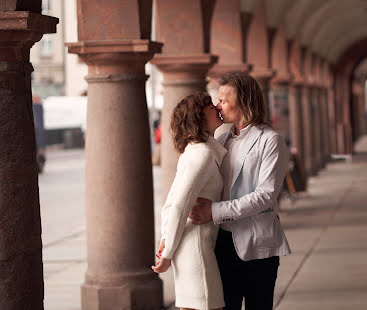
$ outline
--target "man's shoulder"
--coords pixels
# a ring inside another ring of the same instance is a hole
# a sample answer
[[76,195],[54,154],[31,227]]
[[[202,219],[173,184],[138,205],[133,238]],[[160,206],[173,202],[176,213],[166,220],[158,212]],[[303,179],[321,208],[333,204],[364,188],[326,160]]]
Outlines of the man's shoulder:
[[273,128],[266,124],[257,125],[258,129],[262,130],[263,134],[263,138],[266,139],[270,139],[276,136],[280,136],[280,134],[275,130]]

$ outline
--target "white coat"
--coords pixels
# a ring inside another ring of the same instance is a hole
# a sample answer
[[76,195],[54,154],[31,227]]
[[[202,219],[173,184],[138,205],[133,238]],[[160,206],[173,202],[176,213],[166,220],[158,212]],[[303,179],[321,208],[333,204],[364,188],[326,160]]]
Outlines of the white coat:
[[193,205],[199,196],[214,201],[220,201],[223,184],[219,168],[227,150],[210,135],[206,143],[189,144],[179,159],[177,167],[177,172],[166,201],[162,209],[162,237],[165,241],[165,248],[161,256],[171,259],[174,271],[176,303],[176,307],[181,308],[204,309],[212,309],[224,307],[223,289],[214,250],[219,227],[213,223],[209,223],[202,225],[194,225],[188,217]]

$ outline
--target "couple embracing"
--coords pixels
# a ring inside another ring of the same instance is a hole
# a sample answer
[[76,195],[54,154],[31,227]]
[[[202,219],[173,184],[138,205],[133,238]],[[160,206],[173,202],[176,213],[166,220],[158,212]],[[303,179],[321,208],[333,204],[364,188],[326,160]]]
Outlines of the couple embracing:
[[[244,297],[246,310],[271,310],[273,306],[273,297],[279,262],[279,256],[289,254],[290,250],[276,211],[278,196],[283,183],[284,176],[288,161],[288,152],[282,137],[268,126],[264,121],[266,110],[259,85],[252,77],[244,73],[232,73],[221,78],[217,106],[213,105],[211,98],[207,93],[199,93],[188,96],[179,102],[172,113],[171,128],[175,147],[181,154],[178,162],[176,175],[162,210],[162,237],[159,249],[159,262],[151,268],[158,273],[165,272],[172,264],[175,281],[176,307],[184,309],[217,309],[240,310]],[[214,139],[214,131],[222,124],[222,120],[233,125],[229,131]]]

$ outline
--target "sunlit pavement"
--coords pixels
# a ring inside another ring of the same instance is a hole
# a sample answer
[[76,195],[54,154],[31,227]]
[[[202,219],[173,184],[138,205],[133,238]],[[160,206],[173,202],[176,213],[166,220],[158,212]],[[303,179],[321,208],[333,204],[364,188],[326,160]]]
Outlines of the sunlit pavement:
[[[294,203],[287,201],[282,202],[281,220],[293,251],[292,255],[281,258],[275,297],[276,310],[317,309],[323,310],[334,309],[367,310],[367,136],[359,140],[356,147],[356,153],[351,164],[344,161],[332,162],[316,176],[310,179],[308,192],[304,194]],[[86,260],[84,193],[84,151],[80,150],[67,151],[61,150],[49,150],[45,172],[39,177],[44,250],[45,310],[67,310],[80,309],[80,287],[87,267]],[[154,167],[155,192],[156,236],[158,236],[160,220],[159,216],[161,203],[160,192],[160,168]],[[165,306],[171,305],[174,300],[171,274],[164,274]]]

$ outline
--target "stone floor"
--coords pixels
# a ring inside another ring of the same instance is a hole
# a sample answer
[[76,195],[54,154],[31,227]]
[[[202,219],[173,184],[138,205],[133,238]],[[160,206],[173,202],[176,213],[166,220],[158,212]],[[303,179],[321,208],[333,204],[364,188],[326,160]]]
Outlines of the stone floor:
[[[316,176],[310,179],[308,192],[301,195],[295,202],[282,201],[280,217],[294,254],[281,258],[275,297],[275,308],[281,310],[290,310],[367,309],[367,145],[367,135],[357,142],[352,162],[338,161],[331,162]],[[84,204],[84,151],[49,151],[46,171],[40,178],[40,190],[44,248],[45,292],[45,310],[80,310],[80,285],[83,281],[86,263]],[[159,232],[159,208],[161,204],[159,183],[160,177],[160,168],[154,169],[157,236]],[[171,273],[163,274],[166,307],[172,306],[174,299]]]

